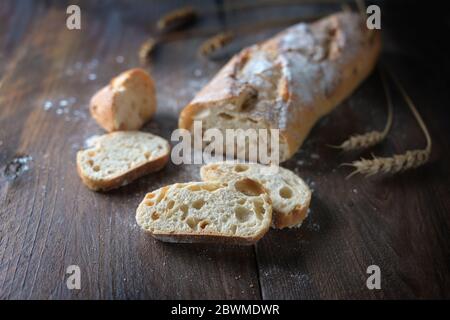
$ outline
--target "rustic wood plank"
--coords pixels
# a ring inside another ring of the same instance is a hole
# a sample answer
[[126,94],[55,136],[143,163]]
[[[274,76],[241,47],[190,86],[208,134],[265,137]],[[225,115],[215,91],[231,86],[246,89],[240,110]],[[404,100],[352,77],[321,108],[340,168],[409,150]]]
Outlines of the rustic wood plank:
[[[138,65],[137,48],[147,35],[146,26],[168,8],[151,3],[140,7],[123,5],[89,9],[83,6],[83,31],[69,31],[64,28],[65,5],[38,7],[42,15],[32,17],[23,39],[10,43],[9,38],[14,29],[15,19],[2,20],[9,31],[0,38],[2,45],[12,48],[10,56],[13,66],[3,77],[4,81],[0,90],[2,105],[0,112],[2,152],[0,251],[0,298],[120,298],[258,298],[259,294],[254,252],[251,247],[219,247],[179,245],[167,245],[157,242],[139,230],[134,220],[135,208],[145,193],[168,183],[191,180],[198,170],[170,165],[162,172],[142,179],[130,186],[107,194],[90,193],[81,183],[75,171],[75,154],[88,137],[102,132],[88,115],[87,104],[90,96],[113,76],[123,70]],[[161,49],[152,71],[157,81],[159,96],[159,112],[146,129],[168,138],[177,124],[177,110],[190,99],[194,92],[186,89],[186,83],[192,76],[195,69],[201,67],[195,59],[196,43],[181,42],[171,44]],[[69,292],[65,283],[65,269],[72,264],[79,265],[82,273],[82,290]],[[4,15],[8,15],[11,10],[21,10],[26,17],[33,8],[10,2]],[[12,162],[20,155],[32,156],[28,171]],[[137,16],[139,23],[125,23],[126,16]],[[190,84],[196,91],[201,84],[199,80]],[[219,66],[213,64],[210,73],[216,72]],[[53,104],[48,110],[44,108],[46,101]],[[20,35],[14,33],[11,37],[19,39]]]
[[[427,15],[422,11],[416,16],[401,16],[405,9],[400,4],[395,7],[382,7],[384,44],[383,62],[398,75],[420,109],[434,139],[432,158],[429,164],[417,170],[392,177],[366,179],[358,176],[345,180],[350,170],[338,167],[341,162],[349,162],[361,156],[370,157],[370,151],[344,155],[326,147],[326,144],[338,144],[351,134],[381,128],[385,118],[383,93],[378,77],[373,75],[341,106],[316,126],[300,152],[285,164],[308,180],[314,191],[310,216],[300,230],[273,231],[256,246],[262,295],[266,299],[325,299],[430,298],[446,298],[450,296],[449,254],[450,250],[448,185],[449,167],[448,123],[449,113],[445,106],[450,96],[445,88],[448,83],[448,62],[445,69],[445,51],[438,51],[434,31],[438,28],[430,22],[429,27],[411,26],[407,21],[418,21]],[[387,141],[372,150],[377,155],[386,155],[424,146],[424,137],[398,93],[395,96],[395,122]],[[366,286],[366,268],[371,264],[379,265],[382,275],[382,290],[368,290]],[[404,25],[402,32],[396,28]]]
[[[153,240],[141,232],[134,222],[134,210],[145,192],[169,183],[198,179],[198,166],[171,164],[160,173],[140,179],[134,184],[107,194],[92,193],[82,185],[75,171],[75,154],[88,138],[103,132],[88,115],[87,104],[91,95],[117,73],[139,64],[136,53],[140,43],[148,36],[151,24],[160,14],[184,3],[180,1],[112,1],[104,2],[76,1],[83,9],[83,31],[69,31],[64,28],[66,2],[57,1],[10,1],[0,4],[0,220],[0,298],[81,298],[85,299],[180,298],[259,298],[272,299],[353,298],[441,298],[450,296],[449,187],[448,94],[449,76],[448,53],[431,34],[433,27],[410,29],[408,23],[389,13],[402,11],[403,6],[383,8],[387,24],[383,31],[385,40],[383,60],[398,74],[413,97],[430,128],[434,143],[431,163],[413,172],[392,178],[366,179],[359,177],[345,180],[348,171],[337,166],[369,153],[343,155],[327,147],[328,143],[338,143],[350,134],[381,127],[384,121],[384,99],[378,77],[375,73],[340,107],[316,126],[300,152],[285,164],[307,180],[314,190],[311,214],[303,227],[297,230],[272,231],[255,247],[215,247],[204,245],[168,245]],[[168,138],[177,125],[177,116],[180,109],[222,65],[233,52],[246,45],[269,36],[280,28],[274,28],[238,37],[233,45],[213,61],[196,58],[196,51],[204,36],[168,43],[157,50],[154,63],[149,67],[157,81],[159,108],[156,117],[144,129]],[[232,10],[233,1],[219,2],[226,12],[214,15],[215,4],[198,1],[193,4],[210,13],[192,29],[211,30],[251,24],[272,19],[306,16],[337,9],[336,3],[322,6],[313,3],[246,10]],[[395,123],[387,141],[372,150],[378,156],[422,146],[424,139],[402,101],[396,94]],[[69,291],[65,284],[65,268],[72,264],[80,265],[82,273],[82,291]],[[378,264],[382,271],[382,291],[370,291],[365,287],[366,269],[369,264]]]

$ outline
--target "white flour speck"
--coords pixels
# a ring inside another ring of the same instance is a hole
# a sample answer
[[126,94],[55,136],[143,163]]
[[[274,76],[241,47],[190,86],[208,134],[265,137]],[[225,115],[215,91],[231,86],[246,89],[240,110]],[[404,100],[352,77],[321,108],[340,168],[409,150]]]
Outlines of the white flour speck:
[[124,57],[122,56],[117,56],[115,59],[116,63],[121,64],[124,62]]
[[50,101],[45,101],[44,106],[44,110],[46,111],[52,108],[53,107],[53,103]]
[[94,69],[98,66],[99,62],[98,59],[94,59],[92,60],[87,64],[87,68],[90,69]]
[[99,135],[95,135],[88,137],[84,142],[84,144],[85,148],[89,148],[95,145],[96,140],[101,136]]
[[202,70],[197,68],[197,69],[194,70],[194,76],[197,77],[201,77],[203,73]]
[[311,223],[307,225],[307,228],[312,231],[317,232],[321,231],[320,230],[320,225],[316,223]]
[[76,97],[71,97],[68,99],[68,103],[71,104],[77,103],[75,102],[77,101]]

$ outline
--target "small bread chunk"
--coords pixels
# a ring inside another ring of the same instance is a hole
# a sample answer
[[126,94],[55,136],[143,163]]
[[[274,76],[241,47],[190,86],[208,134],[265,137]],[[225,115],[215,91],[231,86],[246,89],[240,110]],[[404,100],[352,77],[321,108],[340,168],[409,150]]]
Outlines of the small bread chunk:
[[141,128],[143,124],[149,120],[156,110],[156,102],[154,82],[151,77],[145,70],[139,69],[132,69],[121,74],[115,78],[109,84],[94,95],[90,103],[90,111],[92,116],[97,122],[102,127],[108,132],[126,130],[137,130]]
[[291,171],[274,165],[269,166],[253,163],[219,162],[203,165],[200,171],[202,180],[207,181],[226,181],[240,177],[247,177],[255,180],[262,184],[268,192],[273,204],[273,221],[272,226],[276,228],[293,227],[299,227],[303,221],[307,217],[311,196],[311,191],[303,180]]
[[182,242],[186,243],[203,242],[216,242],[230,244],[238,244],[249,245],[255,243],[269,230],[272,217],[272,207],[270,199],[262,185],[253,180],[246,178],[241,179],[224,182],[201,182],[179,183],[164,187],[147,194],[137,209],[136,218],[138,225],[145,230],[151,233],[153,237],[166,242]]
[[104,191],[116,188],[125,185],[138,178],[151,172],[157,171],[161,169],[165,166],[169,159],[170,147],[169,143],[164,139],[153,134],[135,131],[124,131],[106,134],[96,139],[93,146],[85,150],[82,150],[77,153],[77,170],[84,184],[89,188],[96,191]]

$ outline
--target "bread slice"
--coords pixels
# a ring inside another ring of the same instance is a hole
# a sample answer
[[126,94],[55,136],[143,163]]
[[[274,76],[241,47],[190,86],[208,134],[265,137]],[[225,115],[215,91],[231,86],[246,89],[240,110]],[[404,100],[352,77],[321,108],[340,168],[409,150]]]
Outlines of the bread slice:
[[262,185],[253,180],[246,178],[224,182],[201,182],[179,183],[164,187],[147,194],[137,209],[136,218],[138,225],[145,230],[150,232],[154,238],[167,242],[183,242],[187,243],[200,242],[214,242],[249,245],[254,243],[262,237],[269,229],[272,217],[272,207],[270,199]]
[[138,178],[148,173],[160,170],[165,166],[169,159],[170,147],[169,143],[164,139],[153,134],[135,131],[124,131],[106,134],[96,139],[93,146],[77,153],[77,168],[79,175],[86,186],[92,190],[101,191],[105,191],[125,185]]
[[137,130],[141,128],[143,124],[149,120],[156,110],[156,102],[154,82],[150,75],[145,70],[139,69],[132,69],[123,73],[111,80],[110,84],[102,89],[92,97],[90,104],[90,111],[92,116],[97,122],[102,127],[108,132],[126,130]]
[[200,171],[202,180],[207,181],[226,181],[234,179],[238,177],[247,177],[255,180],[262,184],[268,192],[273,204],[273,221],[272,226],[276,228],[293,227],[297,227],[301,225],[303,221],[307,216],[311,197],[311,191],[304,181],[291,171],[275,165],[269,166],[253,163],[219,162],[203,165]]

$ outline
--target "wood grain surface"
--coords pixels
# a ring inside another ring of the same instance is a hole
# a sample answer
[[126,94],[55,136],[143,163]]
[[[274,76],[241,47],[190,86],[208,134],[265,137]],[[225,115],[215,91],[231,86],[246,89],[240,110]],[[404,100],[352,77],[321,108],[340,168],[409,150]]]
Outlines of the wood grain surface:
[[[139,230],[134,217],[136,207],[145,193],[169,183],[199,180],[198,166],[170,164],[161,172],[142,178],[130,185],[106,194],[91,192],[82,185],[75,168],[75,155],[88,138],[103,132],[88,114],[88,102],[92,94],[120,72],[140,65],[137,52],[141,43],[151,35],[155,21],[164,13],[187,3],[180,1],[69,1],[80,4],[82,11],[82,31],[68,31],[65,26],[67,1],[2,0],[0,4],[0,299],[17,299],[305,299],[450,298],[450,247],[449,128],[450,74],[449,53],[440,34],[449,34],[448,20],[436,10],[431,20],[426,7],[408,2],[408,14],[404,13],[405,2],[381,3],[384,47],[381,61],[398,76],[416,103],[433,137],[433,149],[430,163],[419,169],[399,175],[367,179],[359,176],[346,180],[349,170],[338,165],[370,154],[389,155],[424,146],[425,140],[399,94],[394,94],[395,113],[393,127],[386,141],[368,152],[343,154],[326,146],[341,142],[350,134],[381,128],[385,119],[385,101],[379,77],[376,72],[342,105],[316,125],[301,150],[283,165],[302,176],[314,190],[310,215],[302,228],[269,232],[255,247],[166,244],[158,242]],[[254,7],[255,1],[241,2],[254,9],[236,9],[234,1],[197,1],[192,4],[205,12],[192,28],[194,35],[159,46],[148,69],[156,80],[159,108],[155,118],[144,129],[169,139],[175,128],[179,111],[238,49],[276,33],[282,26],[243,34],[211,61],[197,57],[198,46],[207,38],[201,33],[250,26],[267,21],[299,19],[333,12],[341,8],[335,0],[322,5],[308,0],[303,4]],[[367,267],[374,264],[381,268],[382,290],[370,290],[366,288]],[[81,290],[67,290],[66,267],[77,264],[81,269]]]

